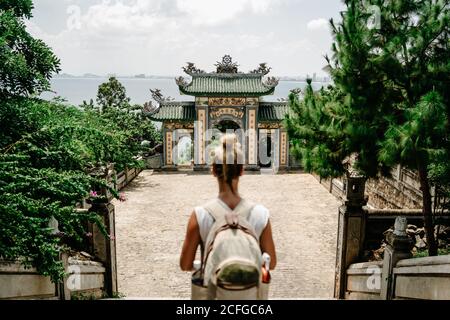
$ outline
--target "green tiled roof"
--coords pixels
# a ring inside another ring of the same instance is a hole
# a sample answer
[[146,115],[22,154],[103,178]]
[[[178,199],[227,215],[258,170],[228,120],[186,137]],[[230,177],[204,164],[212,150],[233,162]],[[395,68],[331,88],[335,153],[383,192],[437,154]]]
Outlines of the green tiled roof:
[[[157,112],[149,115],[149,119],[156,121],[195,121],[195,102],[178,102],[174,101],[172,102],[163,102]],[[258,119],[262,122],[275,122],[282,121],[287,113],[289,112],[289,107],[287,102],[263,102],[259,104],[258,113]]]
[[274,92],[275,86],[271,86],[263,83],[261,74],[242,74],[238,73],[233,74],[221,73],[203,73],[192,75],[192,80],[189,84],[179,86],[182,93],[195,96],[207,96],[211,97],[218,96],[260,96],[272,94]]
[[263,102],[259,104],[258,115],[259,121],[263,122],[274,121],[280,121],[284,119],[286,114],[290,111],[289,110],[288,102]]
[[156,121],[176,120],[185,121],[195,121],[195,102],[173,102],[165,102],[161,103],[159,110],[157,112],[150,115],[149,116],[150,119]]

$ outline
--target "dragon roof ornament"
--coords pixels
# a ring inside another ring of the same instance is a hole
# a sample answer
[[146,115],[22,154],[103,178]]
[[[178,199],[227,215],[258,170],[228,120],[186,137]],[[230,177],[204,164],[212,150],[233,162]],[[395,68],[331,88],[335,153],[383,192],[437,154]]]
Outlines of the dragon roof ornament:
[[206,72],[202,70],[197,68],[194,63],[191,62],[187,62],[187,66],[183,67],[182,68],[184,72],[190,75],[195,74],[203,73]]
[[272,68],[267,66],[267,63],[260,63],[258,68],[251,71],[250,72],[250,73],[266,75],[269,73]]
[[159,103],[174,101],[175,99],[169,96],[170,97],[164,97],[162,94],[160,89],[154,88],[156,89],[150,89],[151,95],[152,93],[152,98]]
[[278,85],[279,81],[280,80],[275,77],[268,77],[265,82],[264,84],[267,86],[272,87],[274,87]]

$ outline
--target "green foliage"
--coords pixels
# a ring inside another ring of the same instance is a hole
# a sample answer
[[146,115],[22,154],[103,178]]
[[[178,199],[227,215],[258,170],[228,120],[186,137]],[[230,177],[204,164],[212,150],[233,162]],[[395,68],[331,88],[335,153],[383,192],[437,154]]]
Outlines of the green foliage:
[[[135,158],[139,154],[141,140],[148,140],[153,147],[161,139],[151,122],[143,116],[141,107],[128,105],[128,98],[121,108],[108,108],[101,112],[90,104],[83,109],[63,104],[57,101],[52,102],[20,97],[10,97],[0,101],[0,256],[7,259],[24,259],[23,264],[36,266],[40,273],[51,276],[54,281],[58,281],[63,275],[63,268],[59,260],[59,254],[63,247],[80,248],[87,242],[86,229],[87,222],[96,223],[104,230],[98,216],[94,213],[79,213],[74,210],[75,205],[88,195],[90,190],[106,187],[106,183],[90,176],[96,169],[114,162],[117,172],[129,167],[136,167],[144,165]],[[51,218],[58,220],[61,234],[55,235],[48,225]]]
[[380,160],[389,165],[401,164],[412,169],[417,169],[418,166],[417,161],[424,161],[426,164],[435,159],[432,158],[444,152],[446,131],[448,123],[446,108],[440,95],[436,92],[430,92],[421,99],[417,105],[409,109],[405,110],[405,122],[399,125],[392,123],[385,135],[385,139],[381,143]]
[[130,100],[127,96],[125,87],[114,77],[110,77],[108,82],[101,84],[98,89],[97,102],[102,112],[105,112],[111,108],[114,108],[119,110],[128,108]]
[[[128,151],[136,154],[141,151],[141,142],[145,140],[150,142],[149,148],[153,148],[162,141],[161,133],[157,130],[153,124],[144,114],[142,105],[134,105],[130,104],[130,98],[127,96],[125,87],[113,76],[108,81],[100,85],[98,89],[97,100],[98,106],[94,106],[92,99],[89,103],[84,102],[81,107],[87,112],[97,112],[101,113],[103,119],[115,123],[120,130],[127,133],[126,140],[128,147]],[[117,164],[119,159],[114,162]],[[120,169],[124,168],[119,165]]]
[[50,80],[52,73],[56,73],[60,71],[59,67],[60,63],[58,58],[54,55],[50,48],[41,40],[33,38],[27,31],[23,19],[27,19],[31,17],[31,11],[33,7],[31,0],[1,0],[0,5],[0,97],[1,98],[11,95],[27,95],[38,94],[50,88]]
[[[88,196],[90,190],[105,187],[107,182],[93,178],[90,173],[113,162],[117,171],[128,167],[142,165],[136,158],[141,138],[149,139],[157,135],[151,124],[139,125],[139,117],[131,113],[110,111],[102,114],[95,110],[85,110],[55,102],[50,102],[34,99],[15,97],[0,101],[0,256],[7,259],[24,259],[25,264],[32,264],[43,274],[51,276],[54,281],[61,279],[63,270],[59,260],[59,253],[64,246],[80,248],[88,241],[85,227],[87,222],[96,223],[102,228],[99,218],[95,213],[84,214],[74,211],[75,205]],[[47,225],[52,217],[58,221],[61,234],[55,235]]]
[[301,159],[304,169],[309,172],[314,172],[318,174],[322,177],[333,177],[342,175],[345,171],[343,161],[346,154],[345,136],[343,130],[348,121],[345,117],[346,110],[342,108],[342,104],[343,96],[333,86],[326,89],[322,88],[319,92],[313,92],[310,79],[305,90],[304,97],[301,101],[297,94],[292,93],[289,98],[290,106],[292,112],[286,117],[286,124],[292,144],[292,153],[299,159]]
[[[329,71],[334,81],[336,95],[329,102],[330,93],[323,90],[315,95],[309,85],[302,103],[291,96],[291,106],[295,116],[287,121],[288,127],[294,139],[294,153],[301,155],[305,168],[326,177],[342,175],[343,169],[342,161],[348,157],[354,158],[353,168],[366,177],[389,176],[391,167],[400,163],[418,172],[423,196],[424,222],[431,256],[438,252],[433,233],[430,181],[444,185],[444,190],[449,193],[450,159],[450,125],[447,121],[450,117],[450,52],[449,48],[450,6],[448,1],[424,0],[345,0],[346,10],[341,13],[342,21],[336,24],[331,20],[334,39],[332,59],[326,57]],[[369,23],[374,14],[379,14],[380,24],[375,26]]]
[[[450,56],[448,36],[449,32],[449,4],[445,1],[423,0],[425,1],[411,0],[398,1],[390,0],[371,0],[365,1],[345,0],[347,10],[342,13],[342,22],[337,25],[332,21],[333,34],[335,38],[333,59],[328,59],[330,71],[336,86],[345,96],[344,105],[348,112],[349,121],[345,130],[349,154],[355,151],[358,155],[356,165],[360,172],[372,178],[380,172],[388,175],[387,164],[382,161],[387,157],[379,157],[386,133],[391,125],[401,125],[406,119],[407,109],[414,108],[425,95],[434,90],[443,98],[447,114],[450,112],[448,88],[449,84]],[[381,19],[380,28],[370,28],[367,22],[371,15],[370,6],[377,6],[380,10]]]
[[[414,253],[413,252],[413,257],[416,258],[428,257],[429,256],[428,251],[424,250],[420,251],[418,251]],[[450,255],[450,250],[448,249],[438,249],[438,253],[437,255],[441,256],[446,255]]]
[[20,17],[31,18],[32,16],[31,12],[34,7],[32,1],[33,0],[2,0],[0,3],[0,10],[4,11],[11,10],[14,14],[16,17]]
[[[113,163],[118,171],[128,167],[142,165],[136,159],[141,140],[145,139],[154,144],[159,137],[151,122],[144,122],[138,106],[130,106],[124,87],[114,78],[100,87],[98,99],[103,112],[99,112],[92,102],[83,104],[84,109],[66,105],[59,99],[49,102],[29,97],[49,89],[49,80],[52,74],[59,71],[59,60],[42,41],[32,38],[26,30],[23,19],[31,18],[32,0],[1,0],[0,5],[0,241],[0,257],[9,260],[19,259],[26,266],[34,265],[41,274],[50,276],[53,281],[60,281],[64,275],[64,270],[59,258],[60,252],[67,247],[78,249],[83,248],[89,242],[86,225],[94,222],[107,237],[106,231],[97,213],[83,213],[75,210],[76,205],[91,194],[91,190],[108,190],[118,198],[117,192],[110,189],[105,181],[94,175],[99,169]],[[58,223],[59,232],[53,228],[55,218]],[[95,200],[103,198],[100,194]]]

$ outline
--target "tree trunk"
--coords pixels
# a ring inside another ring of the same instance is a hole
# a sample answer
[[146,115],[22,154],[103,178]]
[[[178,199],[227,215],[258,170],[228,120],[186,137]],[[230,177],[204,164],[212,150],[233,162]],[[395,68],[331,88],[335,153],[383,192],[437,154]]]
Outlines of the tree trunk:
[[423,210],[424,224],[428,246],[428,250],[429,256],[435,256],[438,254],[437,249],[437,244],[434,235],[434,229],[432,217],[432,205],[430,189],[427,171],[427,166],[422,163],[422,161],[418,161],[418,169],[423,199]]

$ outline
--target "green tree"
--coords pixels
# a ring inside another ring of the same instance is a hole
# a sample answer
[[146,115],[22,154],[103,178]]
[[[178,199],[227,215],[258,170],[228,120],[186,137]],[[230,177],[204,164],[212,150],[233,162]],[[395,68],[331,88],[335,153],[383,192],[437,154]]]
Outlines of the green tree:
[[130,100],[127,96],[125,87],[114,77],[110,77],[108,81],[100,85],[98,89],[97,98],[97,102],[102,112],[106,112],[108,109],[113,108],[121,110],[129,107]]
[[417,105],[405,111],[406,120],[403,124],[392,123],[385,135],[386,139],[381,142],[380,160],[389,165],[394,165],[399,163],[409,168],[418,170],[423,197],[424,215],[427,234],[427,241],[429,245],[429,255],[436,255],[438,250],[434,235],[434,231],[431,213],[432,207],[430,189],[430,181],[428,173],[428,166],[435,160],[442,160],[440,159],[432,159],[444,151],[446,132],[448,122],[445,105],[439,94],[435,92],[430,92],[420,100]]
[[31,11],[33,7],[32,0],[2,0],[0,3],[0,98],[4,98],[12,95],[27,95],[38,94],[49,89],[51,85],[49,81],[53,73],[59,72],[60,61],[53,53],[51,49],[41,40],[33,38],[26,30],[24,20],[32,17]]
[[329,86],[327,89],[323,88],[318,92],[314,92],[311,83],[311,79],[308,79],[303,98],[301,100],[298,94],[290,93],[289,100],[291,110],[286,119],[286,125],[292,145],[291,151],[293,155],[300,159],[305,170],[309,172],[314,172],[325,178],[340,176],[346,171],[342,161],[347,155],[345,147],[343,143],[345,137],[343,130],[347,122],[343,108],[342,101],[343,97],[341,93],[337,91],[335,87]]
[[[423,193],[423,211],[430,255],[435,255],[437,251],[433,233],[431,199],[429,189],[430,177],[434,175],[434,181],[444,181],[439,175],[450,171],[448,166],[437,165],[437,161],[449,162],[449,125],[446,121],[450,115],[449,96],[450,79],[449,22],[449,1],[433,0],[344,0],[346,10],[341,13],[342,21],[337,24],[331,19],[332,32],[334,37],[332,58],[326,57],[337,95],[332,108],[323,105],[324,92],[314,95],[306,93],[305,102],[300,104],[301,110],[296,112],[300,116],[306,111],[314,116],[298,128],[291,124],[292,133],[304,138],[296,141],[304,150],[302,154],[309,153],[312,164],[310,168],[324,175],[337,175],[343,171],[343,165],[339,161],[356,154],[354,168],[367,177],[389,176],[393,164],[402,163],[418,171]],[[445,130],[430,130],[430,119],[443,121],[433,125],[445,124]],[[374,18],[379,24],[369,23]],[[395,141],[399,144],[396,148],[392,148]],[[432,109],[425,113],[426,105]],[[314,143],[306,142],[308,136]],[[294,111],[296,102],[291,100]],[[414,140],[414,147],[407,145]],[[421,127],[415,128],[422,120]],[[445,108],[438,107],[440,102]],[[414,150],[413,155],[407,155]]]
[[[385,148],[390,144],[384,141],[396,138],[387,136],[386,132],[392,133],[396,130],[391,128],[404,128],[404,134],[410,133],[410,138],[426,141],[433,138],[427,135],[437,133],[448,135],[448,124],[445,132],[425,130],[418,132],[408,131],[404,126],[413,124],[412,117],[419,121],[428,121],[419,117],[429,115],[423,112],[423,105],[430,105],[420,100],[432,91],[442,95],[446,115],[450,112],[449,103],[450,55],[448,38],[449,32],[449,1],[421,0],[371,0],[365,1],[345,0],[347,10],[342,13],[342,22],[337,25],[331,22],[335,40],[333,66],[330,61],[329,67],[337,88],[346,95],[344,105],[349,111],[349,123],[345,130],[347,150],[358,154],[355,167],[371,178],[380,172],[389,176],[388,169],[394,164],[395,154],[388,157],[388,153],[395,150]],[[427,143],[418,143],[413,161],[406,161],[406,145],[401,163],[406,162],[412,168],[418,170],[423,196],[423,210],[430,255],[438,254],[433,232],[431,200],[428,168],[430,151],[426,149]],[[380,24],[374,28],[367,21],[375,14],[379,15]],[[444,112],[441,108],[434,107],[432,112]],[[433,119],[446,116],[442,114],[435,114]],[[443,145],[441,137],[438,141]]]
[[[136,154],[141,148],[140,143],[144,140],[150,141],[150,147],[157,145],[162,139],[159,131],[157,131],[153,124],[144,114],[142,105],[134,104],[130,104],[131,99],[127,96],[125,87],[116,78],[111,77],[108,81],[100,85],[98,90],[97,101],[103,117],[115,122],[120,129],[129,134],[128,139],[129,149],[132,149]],[[93,102],[88,103],[84,102],[82,106],[85,110],[92,110]]]

